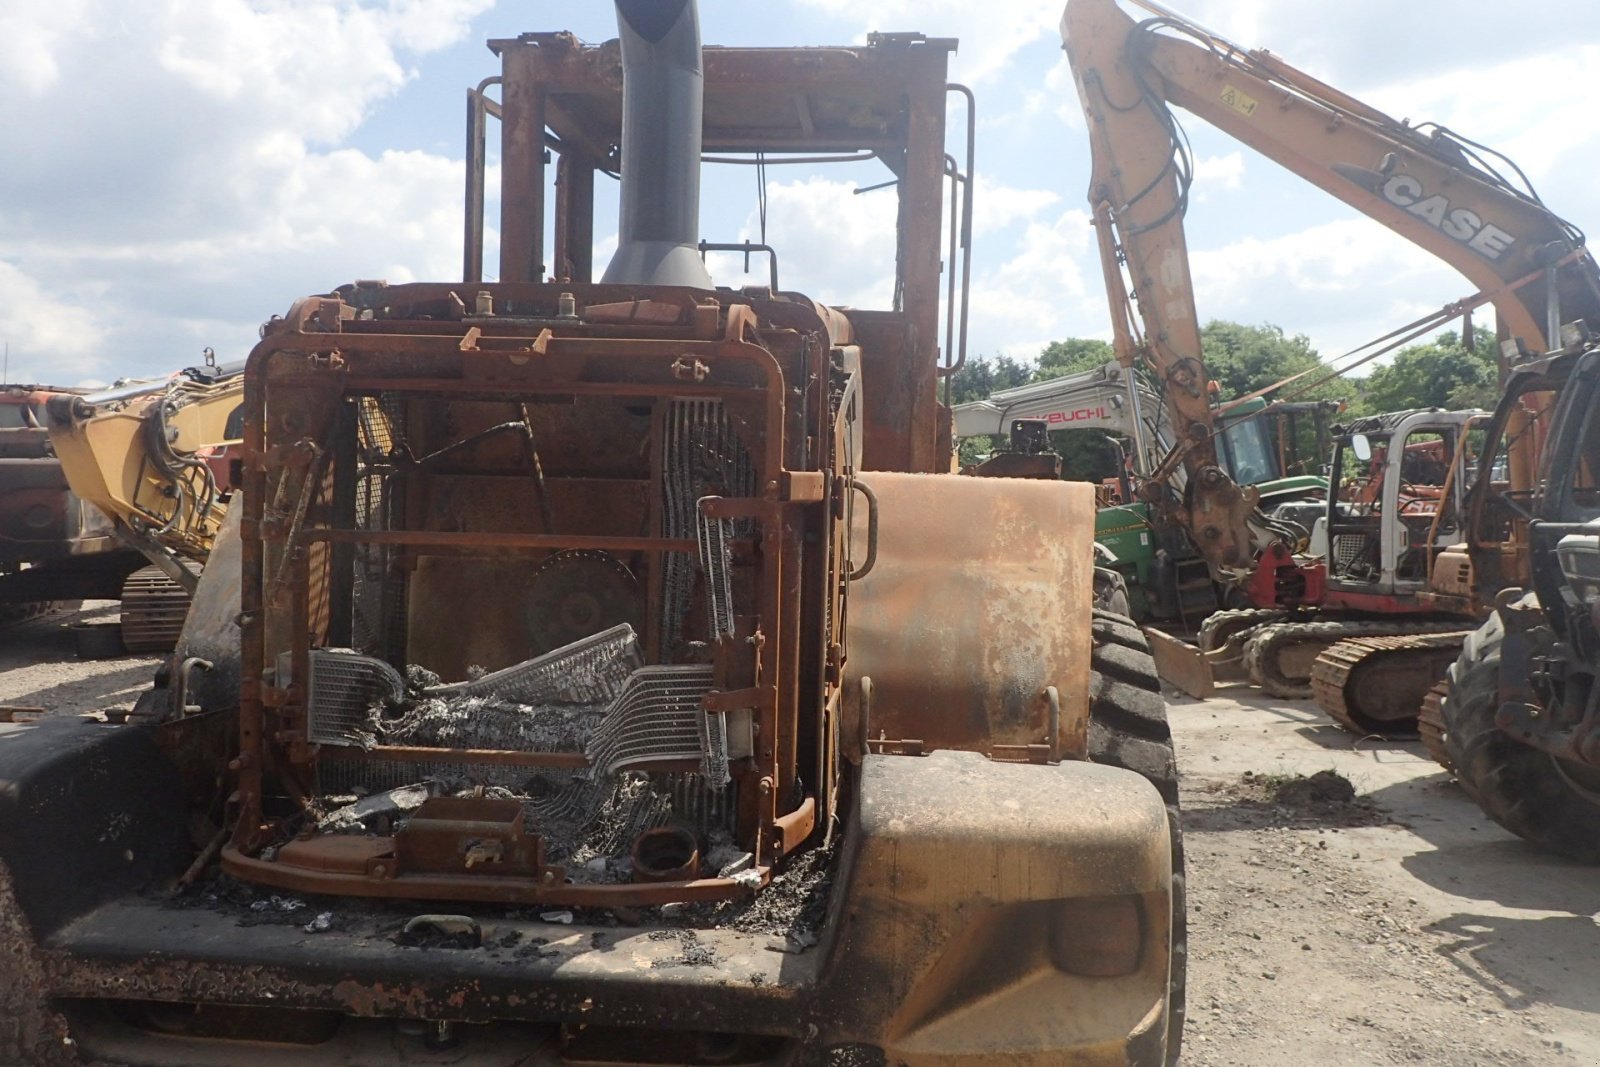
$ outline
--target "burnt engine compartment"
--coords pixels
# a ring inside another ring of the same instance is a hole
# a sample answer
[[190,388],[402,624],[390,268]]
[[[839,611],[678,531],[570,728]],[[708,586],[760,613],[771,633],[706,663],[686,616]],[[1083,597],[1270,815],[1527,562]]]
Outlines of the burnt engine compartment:
[[231,875],[300,892],[584,905],[726,899],[758,889],[819,824],[838,758],[827,739],[838,678],[822,668],[842,621],[847,493],[832,486],[849,462],[854,389],[846,319],[802,301],[720,304],[685,291],[672,299],[608,301],[542,286],[497,287],[467,296],[435,285],[351,290],[303,305],[256,351],[257,386],[247,398],[247,436],[258,459],[246,477],[241,820],[222,861]]

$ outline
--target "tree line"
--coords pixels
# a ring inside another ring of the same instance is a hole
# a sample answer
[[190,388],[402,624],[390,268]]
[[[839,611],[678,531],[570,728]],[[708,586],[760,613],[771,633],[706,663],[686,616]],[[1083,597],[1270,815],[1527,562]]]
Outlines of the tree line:
[[[1478,326],[1468,345],[1460,331],[1445,331],[1430,341],[1400,349],[1389,363],[1378,367],[1364,378],[1334,377],[1306,391],[1303,387],[1323,379],[1331,370],[1304,334],[1288,335],[1280,327],[1213,320],[1202,328],[1203,355],[1209,376],[1218,383],[1222,400],[1243,396],[1306,371],[1312,371],[1285,390],[1297,399],[1333,399],[1345,404],[1343,418],[1414,408],[1493,408],[1497,394],[1496,344],[1492,332]],[[951,379],[952,400],[957,403],[986,398],[996,391],[1085,371],[1113,359],[1111,344],[1097,339],[1069,338],[1049,343],[1032,363],[1002,355],[970,361]],[[1052,434],[1052,443],[1065,459],[1068,478],[1099,479],[1106,452],[1093,438],[1100,431],[1065,431]],[[968,462],[991,450],[995,443],[982,438],[962,443],[962,460]]]

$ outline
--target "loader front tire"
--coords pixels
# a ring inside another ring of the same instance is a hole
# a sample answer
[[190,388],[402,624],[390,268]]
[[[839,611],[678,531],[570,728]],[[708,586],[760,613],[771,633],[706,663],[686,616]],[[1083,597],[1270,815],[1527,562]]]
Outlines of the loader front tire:
[[1445,728],[1444,744],[1461,784],[1486,814],[1502,827],[1543,849],[1583,863],[1600,864],[1600,794],[1578,779],[1588,772],[1516,740],[1497,727],[1501,654],[1505,631],[1500,615],[1495,614],[1469,636],[1456,663],[1449,670],[1450,687],[1441,705]]
[[1177,774],[1167,708],[1146,639],[1130,618],[1097,608],[1093,613],[1088,746],[1089,761],[1136,772],[1152,783],[1167,807],[1172,853],[1172,950],[1167,1025],[1167,1065],[1178,1063],[1185,1013],[1187,939],[1184,858]]

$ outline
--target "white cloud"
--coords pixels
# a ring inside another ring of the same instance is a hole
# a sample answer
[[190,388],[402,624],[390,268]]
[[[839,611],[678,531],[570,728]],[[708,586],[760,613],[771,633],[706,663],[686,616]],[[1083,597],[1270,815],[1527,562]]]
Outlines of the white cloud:
[[969,356],[998,353],[1031,360],[1049,342],[1069,336],[1100,336],[1108,332],[1108,317],[1095,263],[1095,240],[1089,213],[1074,208],[1030,222],[1016,243],[1014,254],[992,269],[979,268],[973,283]]
[[[1493,64],[1462,78],[1459,72],[1397,82],[1371,92],[1371,103],[1395,116],[1439,123],[1514,160],[1534,180],[1542,178],[1563,167],[1585,148],[1592,148],[1600,136],[1593,120],[1599,96],[1588,87],[1594,69],[1600,65],[1600,44],[1578,44],[1560,51]],[[1545,86],[1551,91],[1539,93],[1538,105],[1532,107],[1526,94],[1507,90],[1512,86]],[[1574,86],[1575,92],[1556,91],[1557,86]]]
[[1059,203],[1061,198],[1058,193],[1045,189],[1013,188],[980,173],[974,192],[973,222],[975,235],[981,237],[1007,229],[1022,221],[1033,219],[1046,209]]
[[1018,51],[1043,39],[1056,42],[1056,30],[1061,5],[1030,0],[992,0],[978,5],[966,0],[883,0],[865,5],[856,0],[799,0],[799,6],[820,9],[843,18],[857,17],[863,31],[911,27],[922,30],[930,36],[960,38],[960,48],[951,65],[953,78],[975,86],[998,78]]
[[1245,167],[1243,153],[1238,150],[1219,156],[1197,157],[1194,162],[1195,189],[1202,200],[1209,191],[1218,189],[1235,190],[1241,188]]
[[255,325],[295,297],[360,277],[451,277],[459,273],[461,163],[421,152],[363,153],[341,145],[376,105],[406,84],[414,56],[462,40],[472,19],[494,0],[153,0],[132,10],[114,0],[9,0],[0,19],[0,93],[26,97],[26,106],[0,110],[0,138],[29,150],[11,154],[0,169],[0,255],[95,325],[101,349],[80,357],[103,377],[160,370],[194,359],[206,343],[233,357],[253,340]]
[[14,383],[71,384],[91,366],[91,356],[103,335],[103,329],[88,310],[68,304],[12,264],[0,260],[0,341],[7,349],[8,379]]
[[0,92],[11,89],[33,97],[44,93],[57,83],[60,77],[60,68],[56,61],[55,50],[62,39],[76,33],[93,31],[82,25],[82,16],[90,0],[10,0],[5,10],[0,10]]
[[[768,184],[767,241],[780,251],[780,284],[787,290],[797,290],[824,304],[868,308],[892,307],[895,269],[895,193],[891,188],[857,195],[857,182],[814,177]],[[730,286],[767,284],[768,278],[765,256],[751,256],[751,273],[743,274],[743,257],[735,254],[712,254],[707,261],[716,284]],[[740,240],[757,240],[759,223],[753,212],[741,231]]]
[[1271,238],[1247,237],[1219,247],[1190,251],[1197,311],[1202,322],[1215,318],[1282,325],[1290,333],[1306,333],[1325,358],[1337,356],[1474,291],[1473,286],[1437,259],[1372,221],[1352,217]]

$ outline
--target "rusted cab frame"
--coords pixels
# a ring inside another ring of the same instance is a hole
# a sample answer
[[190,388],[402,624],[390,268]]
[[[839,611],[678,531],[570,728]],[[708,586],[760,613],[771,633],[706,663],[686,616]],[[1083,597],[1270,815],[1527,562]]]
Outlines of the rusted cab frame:
[[[592,397],[650,405],[662,398],[722,401],[755,463],[758,497],[703,499],[708,517],[751,520],[755,534],[731,547],[753,570],[755,611],[740,624],[745,640],[720,641],[712,651],[719,688],[704,699],[706,712],[750,711],[756,740],[751,755],[733,768],[741,826],[763,880],[774,862],[808,838],[818,818],[820,767],[798,765],[798,740],[837,693],[838,678],[802,677],[802,650],[825,661],[827,647],[841,645],[841,611],[821,612],[841,590],[816,587],[836,571],[844,493],[836,468],[840,412],[828,401],[846,388],[854,352],[847,319],[802,301],[719,304],[701,293],[656,291],[644,302],[615,287],[473,286],[503,313],[469,316],[448,326],[429,320],[460,298],[462,285],[353,289],[339,298],[304,300],[253,353],[246,397],[246,460],[242,618],[245,654],[241,699],[240,820],[223,865],[242,877],[299,891],[529,903],[632,903],[731,896],[738,888],[729,878],[643,886],[569,886],[555,867],[528,877],[464,876],[398,877],[392,841],[330,838],[318,849],[299,841],[272,863],[252,855],[281,832],[263,806],[271,767],[292,796],[311,793],[316,761],[336,754],[307,740],[307,695],[300,684],[279,689],[261,680],[279,652],[289,652],[292,678],[308,678],[310,650],[347,636],[329,632],[340,588],[326,569],[335,545],[392,545],[404,554],[517,556],[577,548],[643,556],[651,595],[645,646],[658,655],[659,562],[664,552],[694,552],[695,544],[648,533],[640,536],[508,529],[448,529],[450,516],[430,515],[406,529],[360,530],[329,519],[340,510],[318,487],[341,481],[322,457],[335,455],[339,406],[357,397],[391,396],[517,404],[551,398]],[[582,752],[465,751],[379,746],[342,757],[405,762],[444,758],[521,767],[585,767]],[[563,323],[557,308],[568,299],[578,314]]]

